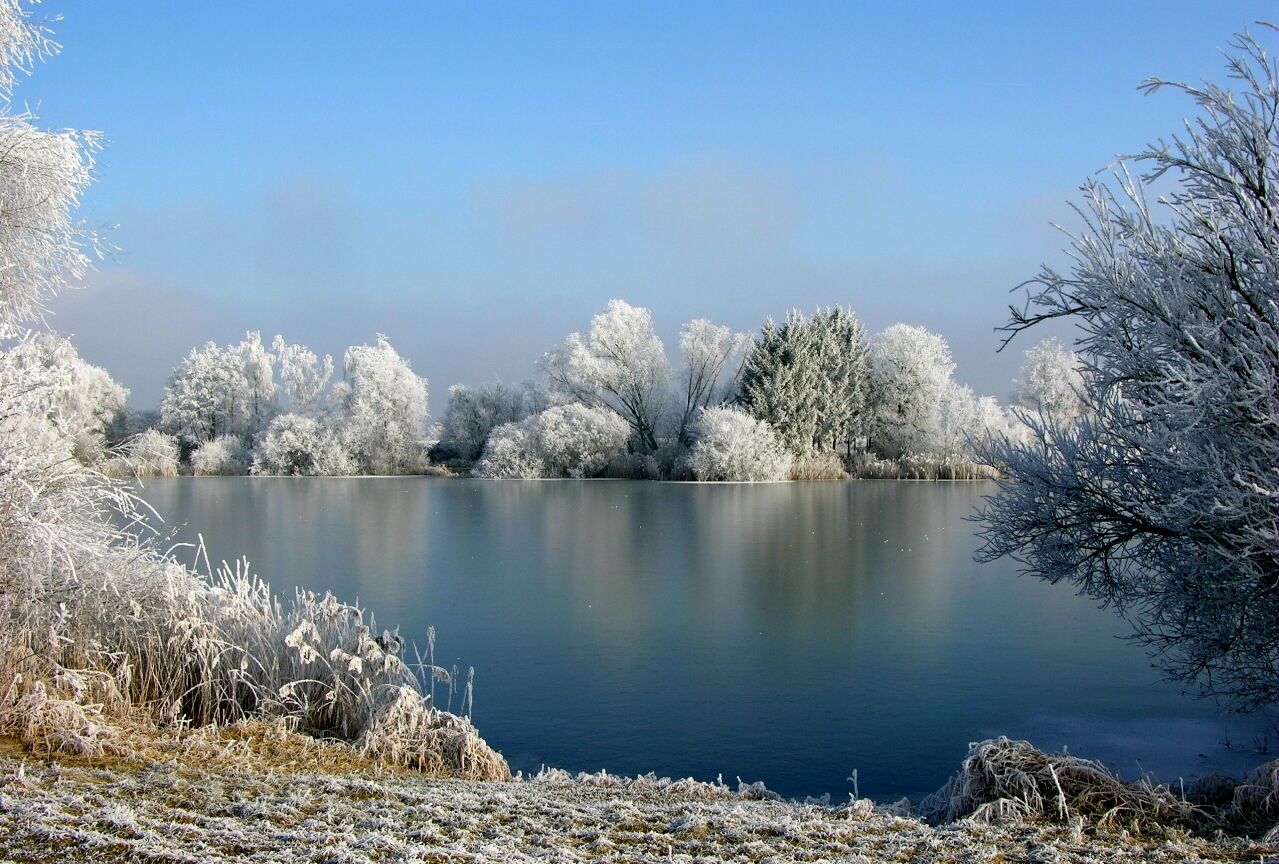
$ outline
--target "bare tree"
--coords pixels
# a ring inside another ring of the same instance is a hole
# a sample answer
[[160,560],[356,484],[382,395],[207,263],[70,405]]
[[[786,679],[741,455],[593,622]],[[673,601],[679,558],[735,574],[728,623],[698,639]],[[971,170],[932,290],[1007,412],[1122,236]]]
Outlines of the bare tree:
[[708,319],[697,319],[683,325],[680,344],[683,361],[680,384],[683,406],[677,436],[679,443],[687,445],[692,442],[691,423],[699,410],[721,404],[728,398],[741,353],[749,337],[745,334],[735,334],[727,327],[713,325]]
[[[1241,92],[1150,79],[1141,86],[1149,93],[1169,85],[1191,96],[1202,113],[1180,134],[1134,157],[1153,170],[1135,179],[1121,166],[1117,191],[1102,183],[1084,186],[1086,229],[1072,239],[1075,264],[1068,274],[1045,268],[1031,284],[1026,308],[1014,310],[1008,330],[1014,334],[1046,319],[1069,318],[1081,328],[1084,417],[1076,424],[1031,417],[1032,441],[1022,445],[1005,440],[991,447],[986,457],[1008,476],[984,512],[982,559],[1012,556],[1041,579],[1068,581],[1128,618],[1138,639],[1155,651],[1164,672],[1245,709],[1279,701],[1279,450],[1279,74],[1260,44],[1247,34],[1237,37],[1226,68]],[[1180,181],[1153,210],[1144,191],[1164,175]]]

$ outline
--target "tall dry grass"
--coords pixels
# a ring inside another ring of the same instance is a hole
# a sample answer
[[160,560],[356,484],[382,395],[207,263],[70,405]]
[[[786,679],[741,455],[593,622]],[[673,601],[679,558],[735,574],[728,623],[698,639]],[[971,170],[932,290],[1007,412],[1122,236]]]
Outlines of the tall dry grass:
[[794,481],[808,481],[845,479],[850,477],[843,460],[837,453],[830,451],[823,451],[806,457],[794,459],[788,472],[787,479]]
[[[393,632],[378,632],[362,610],[331,598],[298,591],[285,603],[242,566],[191,570],[143,539],[140,505],[122,486],[74,459],[73,442],[21,409],[28,382],[5,378],[9,371],[0,363],[0,652],[0,727],[40,748],[95,754],[115,746],[113,728],[126,718],[162,724],[202,725],[258,717],[289,717],[310,734],[344,740],[379,758],[453,776],[498,778],[510,776],[503,759],[484,744],[468,720],[438,709],[419,681],[419,672],[454,684],[455,673],[404,661],[405,642]],[[120,518],[135,530],[120,530]]]

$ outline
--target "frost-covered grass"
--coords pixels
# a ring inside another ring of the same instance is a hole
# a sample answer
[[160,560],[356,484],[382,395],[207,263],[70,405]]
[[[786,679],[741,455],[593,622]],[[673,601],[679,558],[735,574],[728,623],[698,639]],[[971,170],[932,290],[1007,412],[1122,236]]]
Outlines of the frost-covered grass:
[[856,862],[1126,862],[1261,861],[1279,849],[1243,838],[1195,836],[1179,828],[1154,827],[1144,833],[1054,821],[989,823],[969,819],[937,827],[861,800],[832,805],[774,800],[744,783],[735,791],[718,784],[545,771],[533,777],[507,782],[480,782],[425,778],[389,768],[270,724],[253,723],[131,739],[132,754],[124,757],[39,759],[0,747],[0,856],[13,860],[115,861],[226,861],[335,862],[414,861],[692,862],[833,861]]

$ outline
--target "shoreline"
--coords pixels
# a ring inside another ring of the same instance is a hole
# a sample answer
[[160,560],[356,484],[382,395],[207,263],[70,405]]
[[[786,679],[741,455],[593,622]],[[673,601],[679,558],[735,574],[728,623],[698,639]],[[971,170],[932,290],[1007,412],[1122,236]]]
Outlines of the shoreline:
[[349,748],[291,733],[278,724],[251,723],[173,733],[126,731],[99,757],[35,754],[13,738],[0,740],[0,859],[26,861],[186,861],[375,862],[639,861],[736,862],[836,860],[863,863],[894,860],[938,864],[963,861],[1146,862],[1278,860],[1279,848],[1239,836],[1193,836],[1182,829],[1154,825],[1142,833],[1044,821],[1014,820],[993,824],[967,819],[935,827],[864,800],[832,805],[768,799],[758,786],[734,792],[715,784],[547,771],[533,777],[500,782],[433,778],[359,757]]

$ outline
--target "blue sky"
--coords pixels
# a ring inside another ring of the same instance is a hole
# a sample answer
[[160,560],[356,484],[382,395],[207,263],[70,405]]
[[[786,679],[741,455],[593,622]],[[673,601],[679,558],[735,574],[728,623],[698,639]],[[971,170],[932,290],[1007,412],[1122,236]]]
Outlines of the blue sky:
[[671,350],[681,322],[700,316],[747,330],[794,307],[850,305],[873,331],[900,320],[939,331],[951,341],[962,381],[1003,399],[1029,340],[995,356],[1010,290],[1047,262],[1062,263],[1063,238],[1047,223],[1068,221],[1078,185],[1120,155],[1177,131],[1193,106],[1171,90],[1145,98],[1134,89],[1144,77],[1223,80],[1221,54],[1232,33],[1258,19],[1279,19],[1274,1],[1005,3],[653,2],[103,2],[47,0],[35,14],[50,17],[64,53],[40,65],[15,93],[51,126],[101,130],[109,141],[81,216],[104,226],[122,252],[56,305],[51,323],[131,389],[136,407],[154,407],[170,368],[196,343],[236,341],[250,328],[335,354],[384,332],[430,382],[437,416],[449,383],[528,378],[539,355],[617,297],[650,308]]

